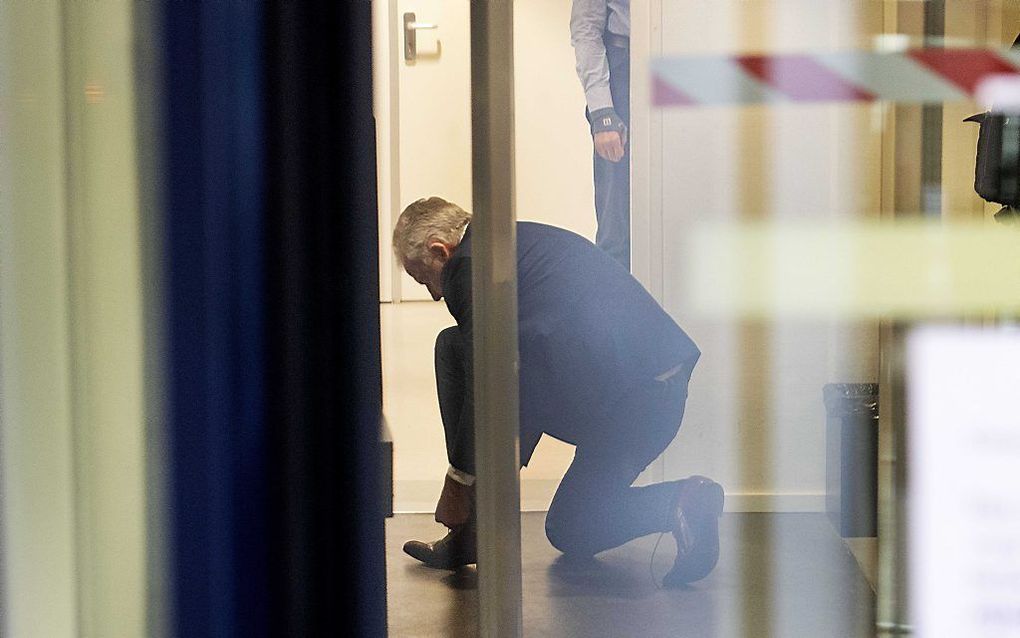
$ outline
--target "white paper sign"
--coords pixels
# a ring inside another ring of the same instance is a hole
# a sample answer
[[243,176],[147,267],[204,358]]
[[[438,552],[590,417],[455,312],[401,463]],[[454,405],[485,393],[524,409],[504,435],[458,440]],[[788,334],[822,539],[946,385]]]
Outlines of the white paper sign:
[[915,330],[907,341],[907,406],[909,426],[909,520],[911,609],[917,637],[1020,637],[1020,330],[935,327]]

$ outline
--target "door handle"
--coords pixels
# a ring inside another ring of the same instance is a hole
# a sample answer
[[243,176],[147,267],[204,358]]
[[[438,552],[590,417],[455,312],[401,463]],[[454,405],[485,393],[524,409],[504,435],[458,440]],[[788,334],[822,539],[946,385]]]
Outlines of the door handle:
[[432,23],[417,22],[415,12],[407,12],[403,14],[404,32],[404,59],[411,62],[417,58],[416,37],[417,30],[433,30],[438,28],[438,24]]

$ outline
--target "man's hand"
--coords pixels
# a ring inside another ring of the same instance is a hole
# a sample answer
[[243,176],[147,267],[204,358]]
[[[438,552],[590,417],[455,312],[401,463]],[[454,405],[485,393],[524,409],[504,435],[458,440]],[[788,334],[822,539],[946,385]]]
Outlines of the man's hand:
[[607,160],[614,162],[619,162],[622,158],[624,154],[624,146],[626,142],[625,135],[617,131],[603,131],[594,134],[594,147],[599,156]]
[[442,493],[435,512],[435,520],[451,529],[458,527],[466,523],[471,513],[473,487],[465,486],[447,475]]

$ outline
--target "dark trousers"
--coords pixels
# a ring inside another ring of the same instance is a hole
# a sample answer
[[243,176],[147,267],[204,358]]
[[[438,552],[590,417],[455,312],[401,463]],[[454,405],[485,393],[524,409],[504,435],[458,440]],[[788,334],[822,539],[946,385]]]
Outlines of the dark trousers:
[[468,378],[466,367],[465,344],[457,327],[453,326],[442,330],[437,337],[435,348],[435,371],[441,419],[444,427],[445,439],[449,463],[462,470],[468,469],[468,465],[456,457],[458,447],[466,449],[473,454],[474,432],[462,431],[462,425],[473,424],[473,414],[463,419],[462,414],[465,410],[473,412],[473,403],[468,398],[471,394],[467,388]]
[[[595,207],[597,221],[596,244],[630,270],[630,144],[628,139],[622,159],[618,162],[612,162],[594,153],[594,185]],[[610,88],[615,110],[629,128],[630,104],[629,94],[630,80],[629,49],[606,44],[606,52],[610,73]],[[586,110],[586,116],[591,123],[590,113]]]
[[[647,534],[672,530],[680,482],[674,481],[639,487],[631,486],[637,476],[662,453],[676,435],[683,415],[690,370],[684,370],[665,382],[651,380],[618,404],[618,409],[598,423],[578,423],[572,428],[578,433],[574,459],[560,483],[546,517],[546,533],[551,543],[566,555],[589,556]],[[441,415],[452,462],[451,445],[466,433],[458,431],[474,420],[461,418],[465,398],[464,345],[456,326],[440,332],[436,344],[436,375]],[[560,424],[577,416],[563,413]]]

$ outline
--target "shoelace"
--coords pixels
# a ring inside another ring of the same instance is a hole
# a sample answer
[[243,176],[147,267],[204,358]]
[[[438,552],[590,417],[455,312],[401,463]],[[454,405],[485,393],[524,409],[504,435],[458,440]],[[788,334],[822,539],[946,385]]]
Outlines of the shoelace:
[[662,588],[657,579],[654,572],[654,560],[657,549],[665,533],[666,532],[661,532],[656,542],[652,552],[649,567],[650,578],[657,590],[661,590]]
[[[689,549],[692,543],[690,528],[682,511],[678,514],[679,522],[678,529],[679,527],[684,545],[683,550],[678,544],[677,551],[678,555],[683,551]],[[653,548],[650,560],[649,569],[649,574],[654,586],[659,590],[663,590],[656,577],[654,571],[654,560],[657,549],[662,539],[666,532],[661,532]]]

